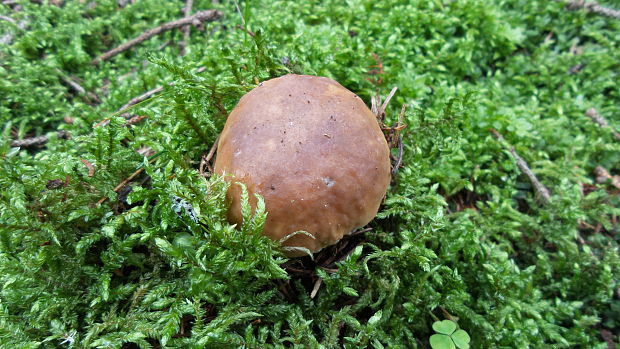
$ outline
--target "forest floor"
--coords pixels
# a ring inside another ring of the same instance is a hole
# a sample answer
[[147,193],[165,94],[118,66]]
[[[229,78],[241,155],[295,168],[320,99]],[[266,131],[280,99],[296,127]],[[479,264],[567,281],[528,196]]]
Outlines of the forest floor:
[[[464,0],[192,1],[120,0],[116,1],[5,0],[0,3],[0,348],[95,347],[107,348],[220,347],[481,348],[613,348],[620,344],[620,286],[619,227],[620,205],[620,27],[620,0],[600,2],[533,0]],[[386,110],[386,124],[396,125],[403,104],[402,154],[392,152],[401,161],[379,215],[366,228],[310,258],[285,259],[276,243],[260,235],[266,212],[246,210],[241,228],[226,222],[225,182],[209,173],[210,151],[238,98],[265,80],[289,73],[329,76],[361,97],[369,106],[374,95],[385,99],[394,86],[398,88]]]

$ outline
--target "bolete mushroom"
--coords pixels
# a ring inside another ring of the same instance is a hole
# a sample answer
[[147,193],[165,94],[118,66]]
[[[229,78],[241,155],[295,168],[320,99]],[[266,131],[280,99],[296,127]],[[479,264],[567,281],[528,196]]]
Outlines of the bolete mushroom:
[[[264,82],[242,97],[228,118],[220,137],[214,170],[232,183],[226,195],[230,203],[228,218],[231,223],[242,224],[240,196],[243,188],[235,182],[243,183],[247,188],[253,209],[256,203],[253,193],[263,196],[268,214],[264,227],[264,234],[276,241],[297,231],[306,231],[315,238],[298,233],[283,242],[283,246],[308,248],[312,253],[336,243],[346,234],[369,223],[375,216],[390,181],[389,147],[374,115],[359,97],[333,80],[323,77],[290,74]],[[303,249],[287,249],[290,257],[304,255]]]

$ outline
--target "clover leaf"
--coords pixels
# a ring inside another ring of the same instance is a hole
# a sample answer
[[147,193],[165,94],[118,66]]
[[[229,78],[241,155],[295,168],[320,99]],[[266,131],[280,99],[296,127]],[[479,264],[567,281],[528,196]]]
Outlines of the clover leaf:
[[456,323],[450,320],[444,320],[442,321],[437,321],[433,323],[432,328],[437,332],[443,334],[450,335],[455,331],[457,327]]
[[433,322],[432,328],[439,334],[435,334],[430,337],[430,344],[433,349],[469,349],[469,343],[471,339],[467,332],[461,329],[457,329],[457,324],[453,321],[447,320]]
[[435,334],[430,337],[430,344],[433,349],[455,349],[455,345],[453,341],[450,336],[442,334]]

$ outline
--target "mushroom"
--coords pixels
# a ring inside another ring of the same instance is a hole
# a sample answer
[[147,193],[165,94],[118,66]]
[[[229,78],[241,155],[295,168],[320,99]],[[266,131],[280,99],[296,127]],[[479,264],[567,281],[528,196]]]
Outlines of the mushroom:
[[343,236],[368,223],[375,217],[390,182],[390,170],[389,147],[374,115],[359,97],[332,79],[314,76],[290,74],[264,82],[242,97],[228,118],[220,137],[214,170],[232,184],[227,193],[229,204],[228,219],[231,223],[242,224],[241,205],[241,186],[234,183],[244,183],[250,195],[250,203],[254,209],[256,204],[255,193],[263,196],[268,214],[263,233],[277,242],[297,231],[304,231],[312,235],[296,234],[282,242],[289,257],[302,256],[304,248],[316,252],[339,241]]

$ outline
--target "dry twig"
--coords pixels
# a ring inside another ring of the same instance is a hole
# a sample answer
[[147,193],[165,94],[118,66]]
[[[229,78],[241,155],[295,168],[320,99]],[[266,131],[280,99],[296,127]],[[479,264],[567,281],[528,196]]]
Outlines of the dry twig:
[[[186,53],[186,49],[189,44],[190,33],[191,31],[191,26],[187,26],[183,27],[183,40],[181,43],[181,56],[184,56]],[[193,0],[186,0],[186,4],[184,10],[184,17],[188,17],[192,11],[193,4]]]
[[[22,140],[13,140],[10,145],[13,147],[30,148],[29,147],[41,146],[47,143],[50,139],[44,135],[42,136],[35,137],[20,139]],[[70,137],[69,133],[63,130],[57,131],[57,137],[63,139],[69,139]]]
[[398,154],[396,160],[394,164],[391,172],[393,177],[396,175],[399,169],[402,164],[403,155],[404,153],[402,136],[399,132],[405,127],[404,120],[404,114],[406,110],[406,104],[403,104],[399,116],[399,120],[397,126],[392,128],[392,133],[396,133],[395,134],[398,150]]
[[61,80],[68,85],[74,90],[78,93],[78,95],[84,96],[87,102],[91,102],[100,103],[99,99],[96,95],[91,92],[85,90],[78,82],[71,78],[65,75],[60,69],[56,69],[57,72]]
[[378,92],[376,96],[371,96],[371,111],[382,124],[385,117],[385,110],[390,100],[391,100],[398,88],[394,87],[390,92],[383,103],[381,101],[381,97]]
[[[144,166],[142,166],[128,177],[119,183],[113,190],[113,191],[118,193],[121,189],[141,173],[144,171]],[[148,162],[149,164],[154,162],[158,158],[154,155],[154,151],[149,147],[144,146],[137,150],[138,153],[146,157],[153,156]],[[97,203],[97,205],[100,205],[108,199],[108,197],[102,197]]]
[[597,166],[595,169],[596,179],[597,183],[605,183],[609,181],[611,185],[618,189],[620,189],[620,176],[615,175],[613,176],[604,168],[601,166]]
[[[142,102],[163,91],[165,86],[159,86],[157,87],[129,100],[129,101],[116,111],[116,113],[120,113],[126,110],[134,105]],[[206,70],[206,67],[199,67],[195,72],[200,73]],[[173,87],[174,83],[173,82],[168,85]],[[125,115],[126,117],[129,115]]]
[[[6,21],[10,23],[16,28],[21,31],[25,30],[28,24],[28,22],[27,18],[19,22],[15,21],[13,18],[7,16],[1,15],[0,16],[0,20],[2,20]],[[0,37],[0,44],[9,44],[12,42],[13,38],[13,33],[9,32],[4,35]],[[18,11],[17,7],[13,10]]]
[[379,94],[371,97],[371,111],[377,119],[383,132],[384,132],[386,139],[390,148],[398,148],[398,154],[396,158],[390,155],[390,157],[394,160],[392,164],[392,175],[395,176],[402,164],[403,152],[403,146],[402,137],[400,133],[406,126],[403,122],[406,109],[406,104],[402,105],[397,124],[394,126],[388,126],[384,124],[385,116],[385,111],[389,103],[397,91],[397,87],[394,87],[390,92],[383,103],[381,102],[381,98]]
[[[128,183],[134,179],[137,176],[144,171],[144,167],[141,167],[133,173],[128,177],[119,183],[112,191],[117,192],[121,189]],[[97,203],[97,205],[100,205],[108,199],[108,197],[102,197]],[[156,159],[150,159],[149,163],[153,162]]]
[[89,161],[85,159],[81,159],[81,161],[85,166],[88,170],[88,175],[89,177],[93,177],[95,172],[95,168],[94,167]]
[[136,115],[132,117],[125,123],[124,127],[125,126],[129,126],[134,125],[147,118],[147,116],[143,115]]
[[538,193],[543,199],[545,203],[549,203],[551,196],[550,191],[540,182],[536,176],[531,170],[528,165],[526,161],[522,158],[519,155],[513,147],[505,141],[504,137],[497,131],[491,128],[490,132],[502,143],[506,146],[516,161],[517,165],[520,169],[529,179],[535,188]]
[[19,140],[15,140],[11,142],[11,146],[14,147],[20,147],[25,148],[43,145],[48,142],[48,137],[44,135],[45,136],[40,136],[36,137],[26,138]]
[[[74,80],[68,77],[63,74],[60,74],[60,76],[61,80],[67,84],[73,89],[81,95],[85,95],[86,94],[86,90],[78,83]],[[61,73],[60,70],[57,69],[59,73]]]
[[[214,143],[207,155],[202,157],[200,163],[199,168],[199,172],[202,176],[206,177],[210,176],[208,175],[213,172],[213,170],[210,166],[210,161],[214,155],[216,150],[217,150],[219,141],[220,135],[218,135],[214,142]],[[205,172],[205,168],[206,166],[207,170]]]
[[567,4],[567,8],[570,10],[577,10],[584,9],[589,12],[596,14],[605,16],[617,19],[620,19],[620,10],[616,10],[611,8],[604,7],[600,5],[595,1],[573,0],[556,0],[554,1]]
[[349,236],[356,236],[373,230],[373,228],[369,227],[365,228],[361,228],[353,231],[346,235]]
[[205,11],[200,11],[190,16],[185,17],[181,19],[163,24],[155,28],[150,29],[137,37],[111,50],[106,52],[93,60],[92,63],[96,64],[109,59],[122,52],[129,49],[134,46],[139,44],[144,41],[163,32],[173,29],[189,25],[199,25],[206,21],[213,21],[218,19],[224,14],[217,10],[207,10]]
[[391,173],[393,177],[394,176],[398,173],[399,169],[402,165],[402,161],[404,152],[404,148],[402,139],[402,135],[398,134],[398,154],[396,159],[392,167]]
[[0,20],[3,20],[8,22],[16,26],[18,25],[17,21],[16,21],[12,18],[7,16],[1,15],[0,16]]
[[591,108],[586,111],[586,115],[590,118],[596,123],[603,128],[608,128],[612,130],[612,133],[614,137],[617,141],[620,141],[620,133],[614,131],[602,115],[601,116],[595,108]]
[[157,87],[131,99],[116,112],[119,113],[124,111],[130,107],[143,101],[144,101],[157,94],[164,90],[164,86],[159,86]]

